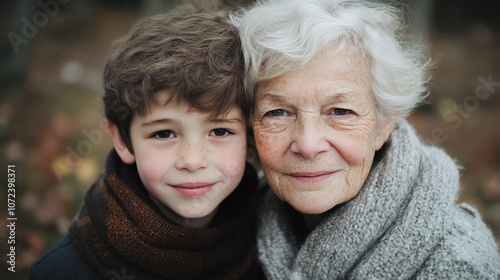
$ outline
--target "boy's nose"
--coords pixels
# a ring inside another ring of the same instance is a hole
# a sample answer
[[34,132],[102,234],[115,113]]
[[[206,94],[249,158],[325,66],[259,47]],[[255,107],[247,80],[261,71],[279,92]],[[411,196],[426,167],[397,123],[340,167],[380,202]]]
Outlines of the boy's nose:
[[206,153],[205,149],[203,145],[193,144],[188,144],[184,149],[179,150],[179,157],[176,163],[176,168],[180,170],[186,170],[190,172],[194,172],[199,169],[206,168],[208,164],[208,161],[205,154]]

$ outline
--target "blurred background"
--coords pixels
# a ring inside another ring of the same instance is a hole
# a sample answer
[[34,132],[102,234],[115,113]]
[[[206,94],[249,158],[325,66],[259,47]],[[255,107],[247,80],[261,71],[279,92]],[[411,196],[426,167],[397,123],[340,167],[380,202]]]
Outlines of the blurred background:
[[[4,186],[0,188],[0,279],[27,279],[30,265],[67,231],[88,187],[103,170],[104,159],[111,146],[101,101],[103,60],[115,40],[124,35],[138,18],[167,11],[183,1],[133,0],[108,0],[104,1],[82,0],[20,0],[2,2],[0,32],[0,169],[0,180]],[[416,26],[415,37],[429,46],[432,57],[439,63],[429,84],[430,94],[428,101],[411,115],[410,119],[426,143],[443,147],[461,166],[461,194],[459,199],[475,206],[494,233],[496,240],[500,242],[500,19],[500,1],[494,0],[467,1],[463,0],[417,0],[402,2],[421,11],[410,21]],[[7,271],[9,229],[6,225],[9,218],[7,200],[7,165],[15,165],[16,183],[15,203],[16,231],[16,274]],[[250,0],[225,0],[225,4],[233,9],[249,4]]]

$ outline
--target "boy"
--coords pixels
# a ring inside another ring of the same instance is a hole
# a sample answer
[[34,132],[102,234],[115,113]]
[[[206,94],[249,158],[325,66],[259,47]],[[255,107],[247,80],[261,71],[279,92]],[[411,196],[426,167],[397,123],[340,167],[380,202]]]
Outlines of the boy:
[[107,157],[105,174],[87,191],[84,203],[68,234],[52,247],[31,269],[30,279],[254,279],[263,278],[255,259],[255,245],[251,199],[258,181],[256,173],[246,162],[247,121],[250,109],[250,101],[243,88],[243,61],[236,29],[229,23],[222,12],[197,10],[185,11],[146,18],[137,23],[127,35],[117,42],[106,64],[104,74],[104,104],[114,148]]

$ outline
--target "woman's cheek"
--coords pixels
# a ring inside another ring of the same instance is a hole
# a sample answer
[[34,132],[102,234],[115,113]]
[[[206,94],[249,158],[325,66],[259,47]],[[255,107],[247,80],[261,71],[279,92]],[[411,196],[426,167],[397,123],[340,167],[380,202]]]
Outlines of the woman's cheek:
[[356,126],[340,125],[330,125],[330,133],[328,137],[331,144],[337,151],[343,159],[345,161],[352,166],[357,166],[362,164],[367,159],[372,159],[375,151],[374,146],[374,127],[371,122],[357,122]]
[[271,163],[273,159],[277,160],[281,158],[281,157],[284,152],[283,150],[286,144],[288,136],[286,135],[287,127],[286,123],[282,122],[275,122],[266,124],[260,123],[254,123],[253,127],[256,144],[260,159],[262,164]]

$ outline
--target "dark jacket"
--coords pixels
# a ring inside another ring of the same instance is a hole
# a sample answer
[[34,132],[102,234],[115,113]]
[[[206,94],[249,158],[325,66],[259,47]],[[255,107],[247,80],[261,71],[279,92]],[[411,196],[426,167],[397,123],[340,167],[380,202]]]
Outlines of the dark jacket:
[[[66,235],[58,241],[52,246],[49,249],[41,258],[32,265],[30,273],[30,280],[53,279],[90,279],[94,280],[103,279],[80,255],[77,251],[75,247],[70,241],[68,235]],[[61,260],[65,260],[65,265],[61,266]],[[127,279],[126,277],[122,277],[122,279]]]

